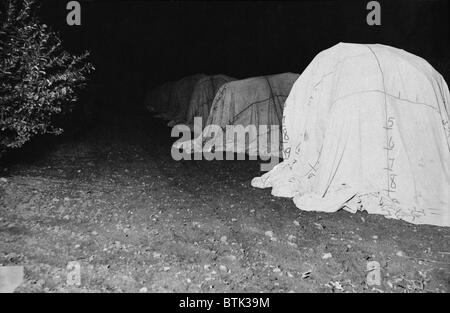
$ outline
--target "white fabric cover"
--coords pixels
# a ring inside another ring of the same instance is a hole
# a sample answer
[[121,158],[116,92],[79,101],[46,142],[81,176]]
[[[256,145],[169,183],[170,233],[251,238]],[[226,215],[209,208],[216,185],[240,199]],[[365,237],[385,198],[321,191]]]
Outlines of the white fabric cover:
[[203,74],[194,74],[173,82],[167,82],[160,86],[149,91],[145,97],[144,104],[149,111],[159,113],[155,116],[169,121],[170,126],[185,119],[187,110],[188,109],[192,93],[197,82],[207,76]]
[[210,110],[215,96],[218,90],[223,84],[236,80],[237,79],[221,74],[217,74],[219,75],[208,76],[201,79],[197,82],[194,88],[191,96],[189,105],[186,116],[186,120],[183,123],[187,125],[193,130],[194,117],[202,117],[202,124],[206,125]]
[[318,54],[295,83],[287,100],[283,114],[283,151],[284,161],[265,174],[252,180],[252,185],[261,188],[272,187],[273,196],[292,197],[296,206],[302,210],[332,212],[343,208],[352,212],[363,209],[374,214],[381,214],[389,218],[401,219],[412,223],[450,226],[450,170],[449,89],[442,76],[423,59],[400,49],[378,44],[358,44],[340,43]]
[[[207,122],[203,129],[203,133],[192,141],[177,142],[172,146],[177,149],[182,149],[186,152],[197,151],[209,152],[213,150],[217,152],[228,152],[268,158],[272,156],[281,157],[281,122],[284,103],[291,89],[299,74],[287,73],[274,75],[257,77],[234,81],[224,84],[218,91],[213,101]],[[234,140],[228,140],[226,129],[227,125],[248,127],[248,137],[238,137]],[[275,132],[268,128],[264,133],[259,132],[259,125],[278,126]],[[279,149],[270,149],[270,138],[276,138]],[[212,125],[223,130],[223,136],[209,130]]]
[[165,113],[172,119],[168,124],[170,127],[176,124],[185,120],[186,115],[192,93],[197,82],[207,76],[204,74],[197,74],[185,77],[175,83],[171,91],[167,109],[164,113]]

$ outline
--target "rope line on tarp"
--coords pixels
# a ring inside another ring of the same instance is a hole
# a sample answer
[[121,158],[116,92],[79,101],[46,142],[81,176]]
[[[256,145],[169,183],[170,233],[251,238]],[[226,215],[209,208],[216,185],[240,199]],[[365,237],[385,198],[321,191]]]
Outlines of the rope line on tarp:
[[[270,101],[271,97],[265,99],[257,101],[251,103],[246,107],[234,116],[234,118],[230,121],[228,122],[234,123],[235,120],[236,122],[237,117],[244,112],[250,108],[254,105],[262,103],[268,101]],[[285,95],[279,94],[280,95],[276,94],[272,96],[275,98],[276,97],[282,97],[286,98],[289,96]]]

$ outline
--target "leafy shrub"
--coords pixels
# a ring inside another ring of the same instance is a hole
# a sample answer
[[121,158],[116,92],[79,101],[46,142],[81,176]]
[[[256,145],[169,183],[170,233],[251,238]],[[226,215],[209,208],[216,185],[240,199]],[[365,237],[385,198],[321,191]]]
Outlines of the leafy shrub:
[[60,134],[63,130],[54,126],[51,119],[56,115],[70,112],[77,100],[77,91],[86,85],[87,75],[95,68],[87,61],[88,51],[78,56],[70,54],[62,48],[62,44],[57,34],[41,23],[34,13],[37,7],[35,0],[4,0],[0,6],[0,157],[7,149],[20,147],[35,135],[48,133],[55,134]]

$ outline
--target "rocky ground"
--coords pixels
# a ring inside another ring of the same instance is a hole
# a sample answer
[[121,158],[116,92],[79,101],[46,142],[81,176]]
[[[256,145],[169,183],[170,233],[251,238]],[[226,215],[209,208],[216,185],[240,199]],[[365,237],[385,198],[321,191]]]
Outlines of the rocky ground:
[[[250,180],[260,174],[258,161],[173,161],[170,155],[170,130],[159,121],[144,115],[131,122],[114,123],[97,127],[78,139],[62,141],[38,150],[32,144],[0,170],[0,265],[23,265],[25,272],[24,281],[15,292],[350,292],[450,292],[450,229],[431,226],[419,226],[362,213],[352,214],[344,211],[331,214],[298,211],[291,200],[271,197],[270,190],[259,190],[251,187]],[[366,264],[375,260],[381,265],[381,285],[368,286]],[[73,279],[74,268],[67,264],[74,260],[80,265],[81,285]]]

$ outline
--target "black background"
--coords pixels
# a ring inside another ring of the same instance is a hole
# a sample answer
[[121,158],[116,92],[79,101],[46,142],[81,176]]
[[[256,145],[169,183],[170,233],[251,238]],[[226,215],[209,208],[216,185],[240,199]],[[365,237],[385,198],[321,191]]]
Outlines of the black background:
[[96,0],[80,1],[82,26],[67,26],[66,21],[66,0],[43,0],[40,12],[42,20],[59,32],[67,49],[72,52],[91,51],[91,59],[97,70],[93,76],[90,90],[102,96],[95,104],[106,108],[136,109],[142,108],[145,91],[161,83],[195,73],[213,74],[222,73],[239,78],[283,72],[301,73],[317,53],[339,42],[370,43],[380,43],[404,49],[428,60],[432,65],[449,59],[450,51],[449,2],[445,0],[381,0],[381,26],[369,26],[366,22],[368,1],[329,0],[301,1],[103,1]]

